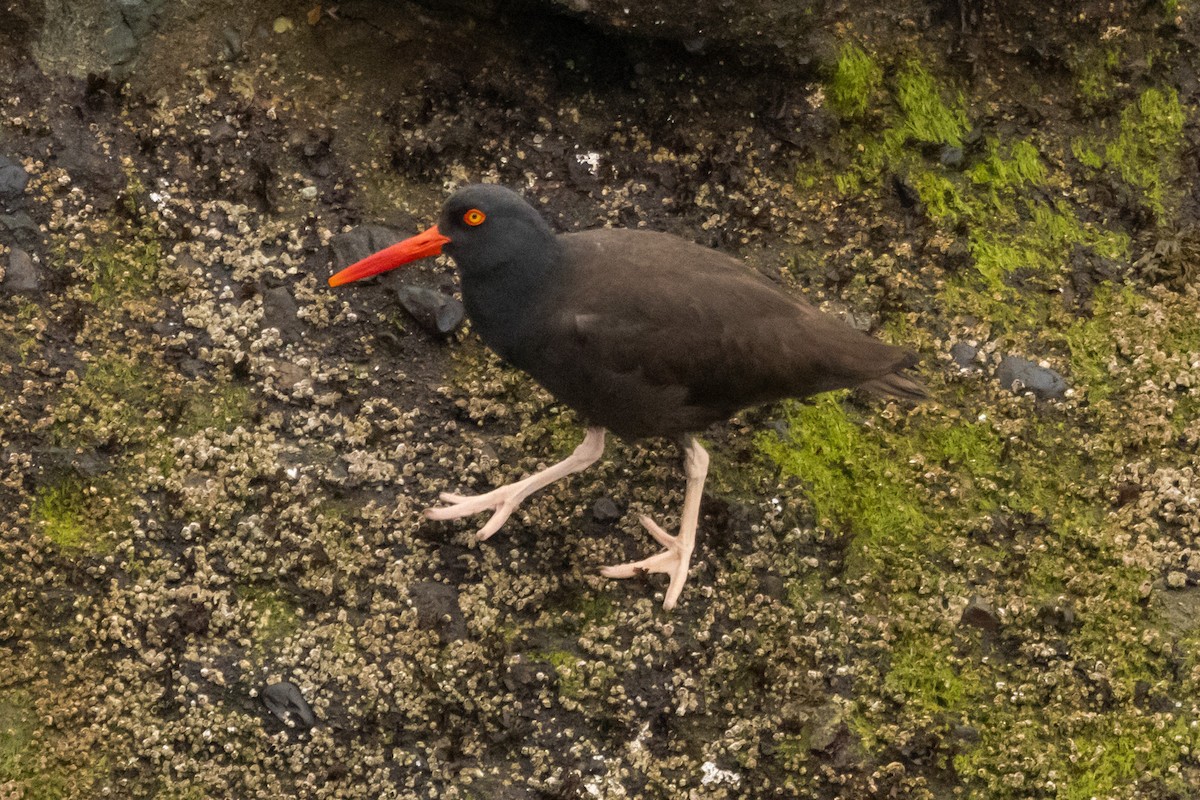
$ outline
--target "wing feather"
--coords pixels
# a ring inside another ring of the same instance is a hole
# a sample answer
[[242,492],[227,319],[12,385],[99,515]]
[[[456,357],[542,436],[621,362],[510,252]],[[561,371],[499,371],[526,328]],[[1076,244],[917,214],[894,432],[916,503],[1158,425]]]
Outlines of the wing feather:
[[596,422],[626,435],[662,434],[700,429],[750,405],[871,382],[910,364],[911,354],[867,336],[784,292],[734,258],[669,235],[639,231],[602,230],[562,236],[568,272],[545,328],[544,354],[539,363],[525,367],[552,392]]

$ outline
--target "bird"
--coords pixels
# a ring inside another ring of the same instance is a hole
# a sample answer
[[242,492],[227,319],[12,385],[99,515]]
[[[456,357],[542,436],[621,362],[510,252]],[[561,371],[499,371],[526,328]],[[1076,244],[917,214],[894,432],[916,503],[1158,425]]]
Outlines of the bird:
[[683,592],[695,544],[709,455],[695,435],[749,407],[855,387],[902,399],[921,400],[928,394],[920,380],[905,372],[918,364],[916,353],[873,338],[792,295],[734,257],[671,234],[640,229],[602,228],[559,234],[522,195],[497,184],[466,185],[449,195],[434,226],[345,268],[328,279],[334,288],[438,254],[448,255],[457,265],[465,310],[475,332],[504,361],[527,374],[587,422],[583,441],[563,460],[529,476],[476,496],[446,492],[423,514],[430,520],[448,520],[492,512],[475,536],[482,541],[493,535],[529,495],[596,462],[602,456],[607,431],[624,440],[673,437],[682,451],[685,489],[678,533],[670,534],[647,515],[639,521],[663,550],[644,559],[602,568],[601,575],[617,579],[662,572],[669,577],[662,607],[672,610]]

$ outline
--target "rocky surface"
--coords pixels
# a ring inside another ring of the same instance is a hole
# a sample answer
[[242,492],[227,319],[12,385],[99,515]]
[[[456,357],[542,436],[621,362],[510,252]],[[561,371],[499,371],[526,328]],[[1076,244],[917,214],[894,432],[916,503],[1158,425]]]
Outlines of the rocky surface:
[[[740,13],[733,5],[708,4],[661,36],[646,31],[671,10],[655,2],[630,8],[575,2],[561,18],[538,7],[483,3],[94,3],[0,8],[0,430],[0,798],[221,797],[1190,798],[1200,783],[1200,526],[1197,241],[1196,14],[1180,4],[1083,7],[1056,26],[1023,4],[916,8],[828,6],[833,22],[763,48],[743,32],[690,41],[705,13]],[[562,456],[579,441],[579,420],[487,353],[467,329],[446,335],[417,326],[389,289],[399,280],[449,298],[446,266],[430,263],[366,285],[329,290],[324,279],[356,254],[428,226],[452,185],[497,180],[524,191],[559,229],[645,224],[734,252],[772,279],[885,338],[918,348],[935,402],[912,408],[842,394],[750,412],[705,433],[714,459],[693,571],[679,609],[661,612],[662,580],[606,582],[597,568],[647,553],[638,515],[673,521],[683,490],[670,443],[614,443],[599,465],[531,501],[489,542],[474,541],[472,522],[429,524],[418,513],[444,491],[482,491]],[[1071,389],[1039,397],[996,378],[1014,354]],[[727,29],[781,5],[750,2]]]

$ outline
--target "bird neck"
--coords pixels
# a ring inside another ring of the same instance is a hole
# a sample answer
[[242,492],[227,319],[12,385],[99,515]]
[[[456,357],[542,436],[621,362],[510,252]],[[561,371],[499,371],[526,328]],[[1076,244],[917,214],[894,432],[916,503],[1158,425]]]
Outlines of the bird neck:
[[477,266],[461,271],[462,289],[465,308],[476,330],[487,345],[509,362],[521,346],[538,328],[537,322],[544,311],[544,299],[561,267],[561,250],[556,238],[550,238],[542,247],[525,249],[519,254],[493,259],[483,269]]

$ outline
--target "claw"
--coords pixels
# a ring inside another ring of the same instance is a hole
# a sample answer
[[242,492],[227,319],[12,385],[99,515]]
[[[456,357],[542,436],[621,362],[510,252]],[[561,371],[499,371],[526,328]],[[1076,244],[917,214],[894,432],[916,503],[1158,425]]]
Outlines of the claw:
[[664,549],[659,553],[642,560],[619,565],[604,567],[600,573],[606,577],[622,579],[634,577],[649,572],[660,572],[670,575],[669,584],[664,598],[663,609],[670,610],[674,608],[685,584],[695,541],[701,495],[708,464],[708,454],[694,439],[689,438],[685,447],[685,471],[687,482],[679,535],[673,536],[669,534],[651,518],[644,515],[640,517],[640,523]]
[[686,582],[688,569],[693,548],[694,536],[688,536],[683,530],[679,536],[670,536],[658,524],[648,517],[642,516],[639,521],[655,539],[664,547],[663,551],[642,560],[601,568],[601,574],[606,577],[618,579],[626,579],[652,572],[668,574],[670,579],[663,606],[666,611],[674,608]]

